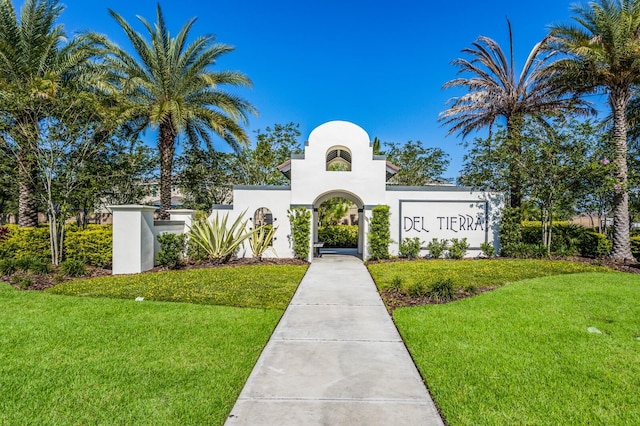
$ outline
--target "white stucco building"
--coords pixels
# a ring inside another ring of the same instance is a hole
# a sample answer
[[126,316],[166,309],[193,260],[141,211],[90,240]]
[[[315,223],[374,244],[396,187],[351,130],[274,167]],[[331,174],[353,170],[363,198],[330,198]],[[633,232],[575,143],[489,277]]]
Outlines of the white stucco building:
[[[332,121],[319,126],[310,133],[302,155],[294,156],[278,168],[290,179],[290,186],[275,187],[255,186],[236,186],[233,190],[233,205],[215,205],[212,215],[229,214],[231,221],[244,212],[253,223],[271,223],[278,228],[273,245],[275,253],[268,251],[264,256],[292,257],[291,230],[287,211],[293,207],[303,207],[313,212],[312,235],[309,241],[310,247],[317,238],[317,208],[325,201],[334,197],[341,197],[352,201],[358,208],[359,243],[358,252],[364,259],[368,259],[367,234],[372,209],[378,205],[390,205],[391,239],[390,254],[397,255],[399,242],[406,238],[419,237],[424,246],[433,238],[443,239],[466,238],[471,246],[467,256],[478,256],[481,242],[498,243],[498,220],[503,201],[500,194],[476,191],[469,188],[448,185],[412,187],[387,186],[387,179],[399,170],[384,157],[374,155],[369,135],[357,125],[344,121]],[[239,256],[252,256],[251,250],[247,247],[240,251]]]

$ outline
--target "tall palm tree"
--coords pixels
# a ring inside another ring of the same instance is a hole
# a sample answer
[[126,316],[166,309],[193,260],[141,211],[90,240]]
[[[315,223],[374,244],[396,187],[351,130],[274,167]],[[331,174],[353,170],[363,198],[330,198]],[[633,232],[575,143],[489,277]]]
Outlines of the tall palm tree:
[[472,43],[472,47],[463,49],[463,53],[470,55],[471,59],[458,58],[451,63],[458,68],[458,74],[469,74],[446,82],[442,88],[467,88],[467,93],[450,101],[450,106],[440,114],[439,120],[445,125],[450,127],[448,134],[459,133],[464,137],[472,132],[487,127],[491,128],[499,120],[504,120],[507,131],[507,143],[511,159],[508,172],[510,207],[519,208],[522,202],[522,169],[518,163],[521,151],[521,146],[519,140],[526,115],[542,120],[544,116],[559,114],[568,111],[584,113],[592,112],[586,103],[575,96],[568,96],[556,88],[547,84],[543,71],[550,55],[542,50],[548,39],[542,40],[533,47],[521,71],[518,75],[514,63],[512,26],[507,19],[509,35],[509,57],[507,57],[497,42],[490,38],[482,36]]
[[21,9],[19,19],[10,0],[0,0],[0,110],[2,114],[3,130],[10,140],[14,142],[18,160],[19,226],[36,226],[38,221],[38,211],[35,196],[35,188],[33,148],[38,142],[39,133],[38,122],[47,114],[48,104],[60,90],[80,90],[91,70],[90,59],[97,53],[90,38],[82,36],[75,37],[67,43],[62,25],[55,24],[63,9],[57,0],[27,0]]
[[126,33],[137,55],[137,59],[116,45],[109,43],[110,54],[105,61],[117,89],[121,91],[130,104],[127,116],[140,124],[140,129],[148,127],[158,128],[158,146],[161,159],[160,170],[161,217],[167,217],[171,202],[171,183],[173,158],[178,135],[186,134],[188,141],[195,145],[203,141],[211,148],[214,133],[236,150],[248,143],[249,139],[242,126],[247,124],[249,114],[255,113],[254,107],[244,99],[220,90],[220,85],[250,86],[250,81],[244,74],[233,71],[214,72],[210,70],[220,56],[232,51],[234,47],[214,42],[215,37],[211,35],[200,36],[187,45],[187,38],[196,18],[185,23],[175,38],[171,38],[164,19],[159,3],[157,9],[157,22],[152,26],[143,17],[138,17],[148,32],[148,41],[118,14],[112,10],[108,11]]
[[615,149],[614,164],[616,164],[613,213],[614,219],[613,244],[611,257],[619,260],[633,258],[630,246],[629,233],[629,207],[627,149],[627,111],[633,92],[640,84],[640,0],[596,0],[584,5],[574,5],[572,9],[577,25],[558,24],[551,29],[552,40],[548,47],[561,53],[563,57],[554,63],[549,70],[557,86],[578,93],[597,93],[606,94],[612,117],[611,142]]

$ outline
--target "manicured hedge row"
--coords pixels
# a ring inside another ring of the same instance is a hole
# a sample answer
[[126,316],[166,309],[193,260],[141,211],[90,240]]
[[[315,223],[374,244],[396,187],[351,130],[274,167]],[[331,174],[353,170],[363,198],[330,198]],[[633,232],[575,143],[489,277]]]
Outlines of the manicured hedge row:
[[[110,264],[112,260],[112,227],[108,225],[90,225],[82,231],[73,225],[69,225],[65,234],[65,244],[64,259],[79,260],[90,266],[104,267]],[[33,228],[21,228],[16,225],[4,225],[8,232],[7,236],[0,243],[0,258],[9,258],[18,259],[26,257],[35,257],[45,260],[49,260],[51,256],[49,234],[49,229],[46,225]]]
[[324,247],[339,248],[352,248],[358,246],[358,226],[356,225],[351,226],[341,225],[335,226],[320,226],[318,229],[318,240],[324,243]]
[[[606,256],[610,252],[612,243],[605,235],[572,223],[564,222],[553,222],[552,234],[551,252],[565,255],[578,254],[585,257],[599,257]],[[522,240],[524,244],[531,246],[538,246],[542,245],[542,239],[541,222],[529,221],[522,222]]]

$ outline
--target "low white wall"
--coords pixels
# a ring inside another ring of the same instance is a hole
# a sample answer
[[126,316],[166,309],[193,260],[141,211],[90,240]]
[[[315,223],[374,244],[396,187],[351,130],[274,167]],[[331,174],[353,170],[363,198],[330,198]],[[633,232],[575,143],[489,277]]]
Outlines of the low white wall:
[[388,186],[387,191],[387,203],[390,207],[391,237],[393,242],[390,248],[390,255],[398,255],[400,242],[405,238],[420,238],[422,245],[421,256],[427,255],[426,245],[434,238],[450,240],[454,238],[461,239],[466,238],[470,246],[466,257],[477,257],[480,253],[480,243],[490,242],[499,251],[499,216],[504,204],[503,199],[499,194],[471,190],[470,188],[447,186],[401,187]]

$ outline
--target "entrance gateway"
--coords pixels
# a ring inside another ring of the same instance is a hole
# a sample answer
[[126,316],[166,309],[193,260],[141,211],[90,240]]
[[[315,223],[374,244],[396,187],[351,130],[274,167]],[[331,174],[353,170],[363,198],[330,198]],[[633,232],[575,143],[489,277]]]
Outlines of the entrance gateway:
[[[369,136],[361,127],[347,121],[330,121],[312,130],[302,154],[296,155],[277,168],[290,180],[290,186],[233,186],[233,205],[214,205],[212,216],[229,214],[229,220],[233,221],[244,212],[255,225],[271,223],[278,228],[273,245],[275,253],[267,251],[263,257],[293,258],[291,230],[287,212],[291,208],[302,207],[312,212],[312,233],[309,243],[310,261],[313,254],[313,243],[318,240],[318,222],[317,209],[326,200],[339,197],[352,201],[358,208],[358,253],[366,260],[369,256],[367,235],[373,207],[387,204],[390,208],[391,238],[390,255],[398,255],[399,242],[406,238],[418,237],[422,242],[421,256],[426,254],[425,245],[434,238],[451,240],[466,238],[470,246],[467,257],[476,257],[480,252],[480,244],[490,242],[498,249],[498,228],[503,199],[501,194],[474,190],[470,188],[450,185],[430,185],[414,187],[387,185],[387,180],[398,172],[398,168],[386,160],[385,156],[374,155]],[[252,257],[250,247],[241,251],[237,256]]]

